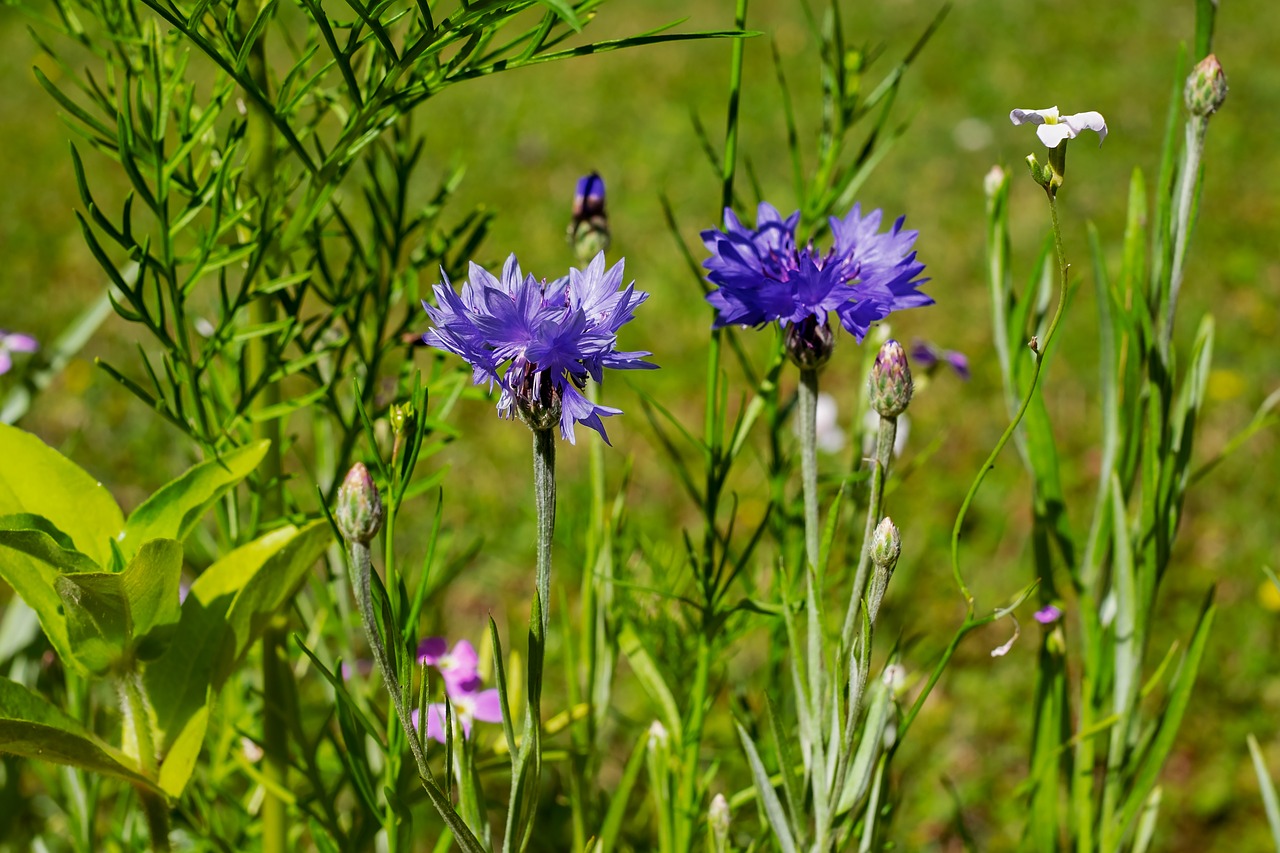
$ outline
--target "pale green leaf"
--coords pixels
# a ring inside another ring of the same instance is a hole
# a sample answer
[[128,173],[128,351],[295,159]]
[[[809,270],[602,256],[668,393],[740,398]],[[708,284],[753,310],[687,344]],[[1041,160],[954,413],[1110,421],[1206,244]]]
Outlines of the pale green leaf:
[[0,515],[23,512],[43,516],[68,535],[77,549],[100,565],[106,565],[111,555],[109,540],[117,536],[123,528],[123,514],[108,490],[92,476],[35,436],[15,427],[0,424],[0,457],[5,463],[0,469]]

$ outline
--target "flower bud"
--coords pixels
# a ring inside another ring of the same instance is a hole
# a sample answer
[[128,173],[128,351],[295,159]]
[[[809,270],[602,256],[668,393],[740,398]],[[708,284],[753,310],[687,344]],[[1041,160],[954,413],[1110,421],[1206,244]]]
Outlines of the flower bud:
[[1184,91],[1184,98],[1187,109],[1195,116],[1206,117],[1216,112],[1224,103],[1228,90],[1226,77],[1221,65],[1214,54],[1210,54],[1197,64],[1187,79]]
[[349,542],[367,545],[377,534],[383,524],[383,509],[380,493],[363,463],[356,463],[349,471],[338,492],[334,518],[342,536]]
[[869,548],[869,554],[873,567],[871,582],[867,597],[867,615],[871,622],[875,623],[883,598],[899,557],[901,549],[901,542],[899,530],[888,517],[884,517],[874,531]]
[[1000,166],[996,165],[991,168],[984,178],[983,185],[985,195],[989,198],[994,198],[1006,183],[1008,179],[1006,171]]
[[798,323],[790,323],[786,328],[786,337],[785,346],[787,354],[791,361],[803,370],[816,370],[826,364],[834,350],[834,334],[830,324],[825,322],[819,323],[816,317],[810,316]]
[[717,793],[710,805],[708,815],[708,822],[714,849],[717,853],[723,853],[727,848],[728,835],[731,819],[729,805],[723,794]]
[[898,341],[891,339],[884,343],[878,352],[870,374],[869,387],[871,407],[882,417],[895,418],[907,409],[913,393],[913,383],[905,351]]
[[580,261],[586,262],[609,247],[611,238],[605,204],[605,186],[603,180],[597,172],[592,173],[578,180],[573,201],[572,218],[568,231],[567,238]]
[[390,408],[388,417],[394,434],[398,436],[404,433],[408,425],[412,424],[414,415],[414,407],[412,402],[410,401],[401,404],[394,404]]

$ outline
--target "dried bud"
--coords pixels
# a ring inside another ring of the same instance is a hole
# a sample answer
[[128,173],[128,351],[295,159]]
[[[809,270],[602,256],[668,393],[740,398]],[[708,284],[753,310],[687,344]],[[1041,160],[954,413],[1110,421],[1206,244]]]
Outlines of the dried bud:
[[598,173],[593,172],[578,181],[573,202],[572,218],[567,237],[579,260],[586,262],[609,247],[611,238],[605,204],[605,184]]
[[723,853],[727,848],[728,835],[731,819],[730,809],[727,801],[723,794],[718,793],[713,799],[709,808],[708,821],[714,850],[718,853]]
[[1187,79],[1184,94],[1185,103],[1189,111],[1195,116],[1206,117],[1216,112],[1224,103],[1228,90],[1226,77],[1221,65],[1214,54],[1210,54],[1197,64]]
[[338,492],[335,519],[340,532],[347,541],[367,545],[376,535],[383,524],[383,509],[380,493],[363,463],[356,463],[349,471]]
[[869,385],[870,400],[873,410],[884,418],[895,418],[907,409],[913,393],[913,383],[905,351],[898,341],[891,339],[884,343],[878,352],[870,374]]

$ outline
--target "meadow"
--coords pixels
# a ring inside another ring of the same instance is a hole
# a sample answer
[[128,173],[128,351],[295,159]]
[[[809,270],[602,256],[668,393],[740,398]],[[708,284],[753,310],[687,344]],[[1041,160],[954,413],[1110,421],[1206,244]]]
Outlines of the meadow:
[[[423,3],[440,27],[469,19],[556,34],[548,51],[654,31],[709,35],[470,75],[466,31],[425,75],[422,102],[370,118],[370,142],[328,173],[298,166],[313,136],[334,152],[359,104],[334,65],[290,119],[307,130],[295,149],[234,84],[192,146],[235,152],[226,199],[250,200],[215,238],[203,208],[167,247],[137,185],[157,186],[145,163],[135,179],[110,151],[116,126],[94,131],[49,95],[104,59],[91,11],[130,9],[147,37],[169,38],[164,67],[206,99],[227,79],[199,50],[177,68],[186,43],[145,4],[88,1],[0,6],[0,137],[10,176],[0,197],[0,328],[41,342],[0,379],[7,451],[0,514],[36,513],[67,533],[97,517],[83,506],[59,522],[46,494],[104,484],[118,507],[107,526],[175,540],[164,575],[187,596],[159,607],[156,626],[189,633],[195,580],[245,544],[276,536],[243,584],[245,615],[198,703],[188,779],[161,774],[179,743],[154,707],[131,736],[128,692],[97,683],[137,669],[145,693],[196,653],[154,629],[155,657],[140,633],[105,663],[36,620],[1,583],[0,675],[74,718],[79,746],[58,765],[38,760],[51,712],[6,687],[1,712],[0,850],[182,849],[575,850],[1280,850],[1280,825],[1247,737],[1273,780],[1280,777],[1280,596],[1274,503],[1280,460],[1273,395],[1280,386],[1280,266],[1274,250],[1280,181],[1270,126],[1280,95],[1267,3],[1243,0],[1219,8],[1211,42],[1230,89],[1207,124],[1183,267],[1173,258],[1179,186],[1161,171],[1165,136],[1183,145],[1184,80],[1199,57],[1208,3],[842,2],[838,53],[827,3],[662,0],[562,3]],[[443,267],[458,290],[472,261],[498,277],[509,254],[539,280],[586,268],[598,244],[566,242],[578,179],[595,171],[606,186],[608,258],[648,297],[616,337],[660,369],[609,371],[593,400],[624,412],[604,419],[609,446],[579,420],[574,444],[535,428],[554,448],[554,538],[536,498],[525,424],[502,418],[459,354],[423,344]],[[859,344],[845,326],[821,372],[792,364],[776,320],[713,331],[702,232],[722,228],[725,200],[752,227],[760,199],[802,215],[795,248],[832,246],[826,217],[883,209],[882,229],[903,214],[934,305],[892,312]],[[216,3],[201,26],[246,37],[241,70],[279,91],[299,43],[329,50],[308,22],[321,11],[364,39],[351,78],[376,74],[383,44],[350,3],[272,4],[260,31]],[[1023,158],[1051,152],[1009,110],[1053,107],[1106,116],[1107,138],[1081,133],[1061,192],[1037,185]],[[156,271],[136,301],[101,302],[111,279],[138,267],[89,210],[83,189],[116,225],[129,194]],[[903,342],[916,383],[906,415],[868,415],[867,377],[887,336]],[[810,482],[803,450],[808,381],[835,401],[837,450],[819,452]],[[465,638],[486,690],[502,684],[505,724],[486,723],[448,673]],[[879,615],[841,632],[856,565],[888,566]],[[163,284],[165,251],[227,253],[177,296]],[[840,809],[816,781],[845,757],[875,780]],[[439,712],[437,731],[451,730],[460,695],[475,725],[427,746],[422,774],[410,722]],[[1052,347],[1041,352],[1061,287],[1046,195],[1058,210],[1069,288]],[[420,3],[378,4],[394,45],[419,33]],[[901,553],[877,563],[866,536],[886,509],[901,532]],[[844,88],[857,116],[835,150],[824,86]],[[145,548],[92,550],[75,534],[78,549],[121,578]],[[821,746],[851,694],[872,689],[837,751]],[[966,356],[967,376],[915,357],[915,340]],[[22,520],[5,522],[2,561],[33,553]],[[80,42],[56,32],[57,9],[77,9],[92,37]],[[167,339],[121,315],[166,306]],[[906,436],[899,456],[875,446],[878,420]],[[381,534],[369,539],[369,481],[382,491]],[[1175,324],[1160,337],[1171,277],[1182,281]],[[60,334],[80,323],[63,365],[47,366]],[[230,312],[220,288],[263,288]],[[1135,166],[1145,175],[1142,212],[1129,199]],[[718,835],[715,794],[732,809],[729,830]],[[339,496],[349,464],[373,473]],[[186,470],[203,486],[161,492]],[[1213,316],[1212,364],[1204,360],[1204,319]],[[314,201],[316,222],[289,226]],[[161,743],[147,768],[147,728]],[[1195,447],[1179,430],[1189,406]],[[876,458],[889,465],[880,502]],[[1005,435],[1022,398],[1027,418]],[[111,761],[84,759],[102,741]]]

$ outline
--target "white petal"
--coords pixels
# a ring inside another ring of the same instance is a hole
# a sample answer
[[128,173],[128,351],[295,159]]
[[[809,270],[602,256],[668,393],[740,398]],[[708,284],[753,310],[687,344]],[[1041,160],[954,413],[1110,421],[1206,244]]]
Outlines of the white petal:
[[1101,114],[1095,111],[1090,111],[1067,116],[1060,120],[1074,130],[1073,137],[1086,129],[1092,130],[1098,133],[1100,137],[1099,145],[1107,136],[1107,128],[1105,120]]
[[1031,110],[1013,109],[1010,114],[1010,120],[1015,126],[1025,124],[1043,125],[1047,121],[1055,123],[1058,119],[1058,108],[1056,106],[1043,110]]
[[1038,127],[1036,132],[1041,141],[1049,148],[1056,148],[1063,140],[1073,138],[1077,135],[1068,124],[1047,124]]

